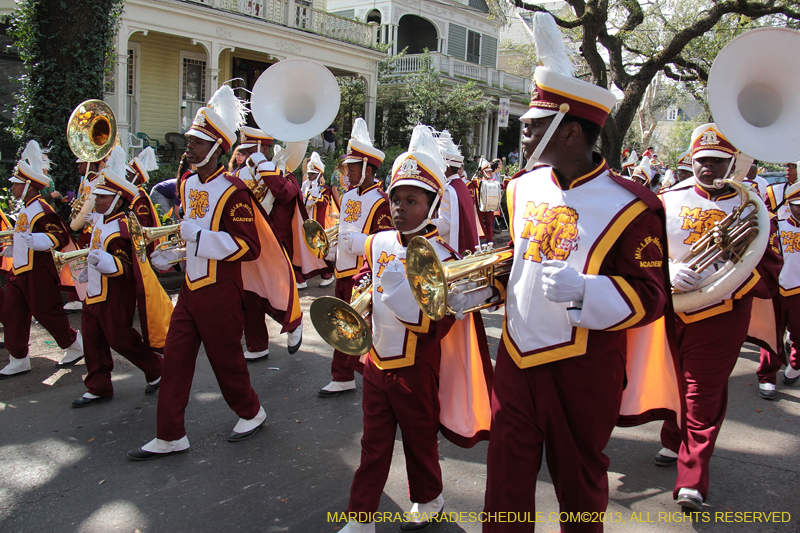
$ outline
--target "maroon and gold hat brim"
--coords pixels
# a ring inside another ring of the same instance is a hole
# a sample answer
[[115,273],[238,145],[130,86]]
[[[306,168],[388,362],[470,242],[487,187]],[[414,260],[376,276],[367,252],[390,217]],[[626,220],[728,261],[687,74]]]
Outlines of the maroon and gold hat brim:
[[531,96],[529,111],[522,116],[521,120],[544,117],[557,113],[565,103],[568,107],[567,114],[580,117],[602,126],[616,102],[616,97],[606,89],[575,78],[563,75],[547,68],[541,66],[536,68],[534,75],[534,89]]

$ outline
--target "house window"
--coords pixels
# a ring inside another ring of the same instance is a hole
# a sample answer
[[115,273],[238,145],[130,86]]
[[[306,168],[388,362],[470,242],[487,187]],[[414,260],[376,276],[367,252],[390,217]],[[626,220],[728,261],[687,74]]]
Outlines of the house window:
[[674,121],[678,119],[679,113],[679,109],[677,108],[671,108],[667,110],[666,120],[669,121]]
[[183,81],[182,88],[183,100],[198,101],[206,101],[206,61],[184,57],[183,60]]
[[467,40],[467,50],[466,61],[474,63],[480,63],[480,54],[481,34],[473,31],[468,31]]

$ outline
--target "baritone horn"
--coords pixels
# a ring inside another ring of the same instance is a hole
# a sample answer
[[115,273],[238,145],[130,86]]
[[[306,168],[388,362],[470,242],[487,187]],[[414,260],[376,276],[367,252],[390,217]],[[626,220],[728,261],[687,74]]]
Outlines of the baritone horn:
[[[167,239],[155,246],[155,251],[163,251],[184,246],[186,243],[179,237],[180,227],[180,223],[176,224],[158,227],[142,227],[133,213],[128,213],[127,217],[130,236],[137,258],[141,263],[145,263],[147,259],[147,246],[158,239]],[[186,259],[172,260],[169,264],[176,264]]]
[[13,236],[15,232],[14,228],[6,231],[0,231],[0,247],[9,246],[13,244]]
[[[455,314],[448,304],[448,292],[457,286],[464,285],[468,287],[463,294],[493,286],[495,278],[510,272],[513,258],[513,249],[509,247],[494,249],[492,243],[477,248],[474,254],[466,255],[463,259],[441,263],[433,247],[427,239],[419,236],[410,240],[407,250],[406,272],[414,298],[425,315],[432,320],[439,320],[448,314]],[[502,304],[502,301],[493,301],[465,310],[465,314]]]
[[330,250],[338,241],[339,224],[325,230],[320,223],[313,219],[307,219],[303,224],[303,233],[305,242],[310,251],[318,258],[323,259],[327,256]]
[[370,312],[372,299],[372,285],[370,277],[365,277],[353,292],[353,298],[350,304],[338,298],[324,296],[316,299],[311,305],[310,314],[313,325],[322,338],[335,349],[350,355],[362,355],[368,352],[372,345],[371,329],[366,320]]
[[88,248],[67,252],[58,252],[51,248],[50,250],[55,266],[57,272],[61,272],[64,266],[69,266],[70,270],[70,274],[73,280],[77,280],[78,277],[81,271],[87,268],[87,257],[92,250]]

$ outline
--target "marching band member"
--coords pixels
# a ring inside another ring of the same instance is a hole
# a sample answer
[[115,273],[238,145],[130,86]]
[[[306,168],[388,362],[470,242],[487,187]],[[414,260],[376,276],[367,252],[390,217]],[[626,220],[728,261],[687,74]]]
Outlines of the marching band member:
[[[777,324],[778,339],[777,350],[761,348],[760,357],[760,365],[757,371],[759,382],[759,394],[763,399],[772,400],[776,399],[776,376],[782,365],[787,364],[782,380],[784,384],[791,385],[797,382],[800,377],[800,361],[795,344],[795,339],[800,337],[800,264],[798,260],[800,256],[800,183],[796,183],[785,190],[785,196],[791,213],[787,219],[778,221],[779,237],[784,263],[779,276],[779,292],[773,299],[773,307]],[[791,334],[790,350],[788,354],[781,341],[786,330]]]
[[443,130],[439,135],[437,141],[447,167],[445,171],[446,181],[446,186],[438,212],[438,216],[434,221],[440,236],[451,247],[463,255],[466,251],[474,252],[476,246],[480,244],[476,214],[473,201],[469,191],[459,175],[459,171],[463,166],[463,156],[453,141],[449,131]]
[[[290,172],[285,172],[267,159],[275,139],[258,129],[244,126],[241,130],[239,150],[246,158],[246,163],[239,168],[237,176],[253,190],[261,183],[266,189],[266,195],[262,203],[294,268],[298,289],[306,288],[306,279],[315,276],[328,267],[324,262],[311,255],[303,241],[302,224],[307,217],[295,176]],[[272,313],[266,301],[247,290],[244,297],[244,331],[246,346],[245,359],[250,362],[266,359],[269,354],[269,335],[264,316]],[[302,324],[287,334],[287,349],[290,354],[297,352],[302,344]]]
[[[161,227],[160,218],[149,196],[143,186],[147,184],[150,179],[149,172],[158,169],[158,165],[153,147],[147,147],[137,156],[131,162],[127,168],[127,179],[137,187],[138,191],[138,195],[133,201],[130,206],[130,211],[133,212],[142,227]],[[166,215],[165,211],[162,215]]]
[[[130,237],[126,214],[141,191],[124,177],[125,156],[124,149],[116,146],[94,187],[95,207],[92,223],[93,230],[86,270],[87,283],[81,330],[84,338],[85,356],[88,373],[83,382],[88,390],[81,398],[72,402],[73,408],[81,408],[112,397],[113,391],[111,372],[114,366],[111,351],[113,349],[143,371],[147,383],[144,394],[153,394],[159,389],[162,361],[153,349],[162,351],[172,309],[172,304],[147,261],[140,263]],[[137,306],[137,298],[142,334],[133,328],[133,321]]]
[[50,252],[51,248],[62,251],[66,247],[74,248],[74,243],[64,222],[40,196],[39,192],[52,182],[44,173],[43,161],[38,143],[29,141],[11,179],[11,195],[24,203],[17,217],[12,246],[5,248],[3,254],[13,258],[12,268],[7,277],[4,311],[5,344],[10,354],[10,363],[0,371],[0,379],[29,372],[31,367],[28,348],[32,315],[52,336],[60,348],[67,350],[57,366],[72,366],[85,356],[80,332],[72,329],[62,305],[60,289],[60,274],[56,269]]
[[[782,262],[774,233],[767,248],[757,268],[739,288],[712,304],[689,312],[677,314],[676,325],[682,387],[685,395],[685,407],[680,426],[671,420],[664,423],[661,433],[662,450],[656,454],[655,463],[660,466],[679,465],[673,496],[683,508],[698,511],[708,496],[709,478],[709,464],[727,407],[728,381],[747,335],[754,297],[770,299],[777,290],[777,282]],[[736,191],[718,181],[730,176],[737,151],[712,122],[698,127],[693,131],[691,150],[695,180],[676,186],[661,195],[666,210],[669,251],[671,262],[685,256],[690,247],[705,231],[740,205]],[[697,273],[680,263],[670,262],[670,275],[675,292],[689,292],[697,289],[706,278],[714,272],[713,267]]]
[[[608,458],[603,452],[622,413],[627,424],[649,422],[671,403],[675,411],[681,406],[677,382],[662,370],[674,366],[671,356],[650,351],[636,352],[628,336],[663,316],[669,295],[662,248],[663,212],[655,194],[613,173],[593,148],[615,99],[610,91],[572,77],[572,68],[564,50],[543,51],[543,41],[560,45],[563,40],[550,14],[534,14],[534,37],[538,56],[546,61],[534,73],[535,88],[529,110],[523,115],[525,158],[546,164],[512,181],[506,193],[514,255],[510,275],[499,279],[495,290],[506,296],[504,328],[496,360],[492,400],[492,436],[488,448],[485,511],[491,521],[484,523],[483,532],[533,531],[535,525],[503,522],[490,518],[506,511],[535,513],[536,482],[544,452],[562,513],[604,513],[608,503]],[[603,531],[603,522],[561,522],[561,531]],[[658,370],[642,380],[627,368],[636,363],[650,365],[658,356]],[[491,291],[475,292],[474,299],[490,297]],[[632,390],[642,394],[627,400]]]
[[[324,183],[324,173],[325,167],[318,153],[313,151],[307,165],[307,171],[311,185],[304,194],[305,202],[309,217],[319,222],[323,228],[327,229],[337,225],[339,212],[335,202],[331,187]],[[335,280],[332,271],[321,274],[322,280],[319,286],[324,288],[333,284]]]
[[[384,153],[373,146],[366,123],[362,118],[357,118],[353,127],[344,162],[351,187],[341,198],[338,244],[329,251],[329,259],[335,259],[335,297],[349,303],[354,285],[353,277],[363,266],[366,239],[370,235],[393,228],[387,195],[379,187],[376,174],[384,158]],[[332,381],[317,392],[323,399],[355,390],[355,371],[361,373],[363,366],[358,357],[334,350],[331,367]]]
[[779,220],[786,220],[790,215],[788,204],[786,204],[785,193],[786,189],[796,183],[797,179],[797,162],[787,162],[785,166],[786,182],[776,183],[767,187],[766,195],[767,199],[765,203],[771,212],[776,214]]
[[82,249],[88,246],[91,238],[91,228],[89,225],[93,208],[93,200],[91,193],[94,183],[100,177],[100,172],[105,164],[105,160],[89,162],[79,158],[76,161],[78,171],[83,177],[79,186],[76,192],[76,199],[84,198],[85,202],[80,212],[73,219],[69,221],[70,227],[73,231],[79,232],[77,243],[78,248]]
[[[359,518],[348,522],[341,533],[375,533],[375,521],[370,517],[377,511],[391,465],[397,426],[401,429],[408,473],[411,520],[400,525],[402,531],[416,531],[428,525],[444,507],[443,486],[437,439],[439,430],[456,444],[467,448],[487,438],[490,413],[488,375],[491,367],[482,324],[476,329],[475,316],[468,315],[456,325],[452,316],[434,322],[427,318],[416,304],[405,273],[406,246],[413,237],[422,236],[429,241],[442,261],[459,257],[438,235],[431,218],[443,194],[445,164],[427,126],[418,125],[414,130],[408,151],[395,160],[389,189],[392,217],[397,231],[386,231],[370,236],[365,243],[366,261],[359,276],[371,274],[373,296],[372,305],[373,345],[366,360],[363,375],[363,428],[361,460],[351,486],[348,512]],[[480,413],[485,420],[460,433],[454,433],[444,414],[451,404],[466,404],[451,397],[451,389],[444,389],[462,374],[451,375],[449,364],[454,358],[464,361],[477,361],[476,384],[476,405],[464,406],[461,415]],[[459,349],[453,349],[457,343],[447,343],[452,335],[461,335]]]
[[636,150],[632,150],[628,158],[622,165],[621,173],[620,175],[624,177],[628,177],[632,176],[633,169],[636,167],[639,160]]
[[[166,341],[157,414],[157,434],[154,440],[127,453],[133,460],[144,460],[189,450],[189,443],[184,423],[198,351],[202,341],[225,401],[240,418],[227,439],[231,442],[239,442],[252,436],[265,423],[266,415],[252,386],[241,346],[243,291],[252,291],[267,299],[276,313],[282,313],[284,329],[297,327],[301,319],[293,272],[270,223],[262,209],[253,199],[250,189],[239,179],[226,173],[218,158],[229,150],[236,139],[236,130],[244,120],[245,108],[227,85],[222,85],[206,106],[199,110],[187,135],[187,161],[198,170],[180,183],[181,198],[186,214],[181,225],[181,235],[187,248],[153,252],[151,260],[155,267],[165,269],[171,260],[186,259],[186,277],[173,312]],[[271,163],[264,163],[264,171],[269,170]]]
[[494,211],[480,211],[480,201],[479,203],[481,183],[485,180],[491,180],[492,172],[491,163],[481,156],[478,171],[471,181],[466,185],[472,197],[476,209],[478,222],[482,231],[481,237],[485,238],[487,242],[493,242],[493,230],[495,216]]

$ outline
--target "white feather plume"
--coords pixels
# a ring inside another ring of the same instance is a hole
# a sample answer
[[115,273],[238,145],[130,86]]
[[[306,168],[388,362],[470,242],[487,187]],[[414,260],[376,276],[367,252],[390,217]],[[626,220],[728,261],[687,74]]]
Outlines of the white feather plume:
[[638,166],[633,173],[638,173],[642,175],[649,181],[652,177],[653,173],[651,165],[649,156],[644,156]]
[[313,152],[310,157],[309,161],[307,164],[307,171],[310,172],[312,171],[317,172],[318,170],[324,174],[325,167],[322,161],[320,156],[317,152]]
[[138,159],[140,166],[147,172],[154,171],[158,169],[158,163],[157,158],[155,152],[152,147],[147,146],[135,159]]
[[365,144],[369,146],[373,146],[370,134],[368,128],[367,124],[363,118],[360,117],[355,120],[352,130],[351,134],[351,138]]
[[665,187],[669,187],[673,185],[674,185],[675,179],[673,171],[671,169],[667,169],[663,180],[662,179],[664,188]]
[[561,32],[558,28],[554,19],[549,13],[537,12],[533,18],[532,30],[538,61],[547,68],[565,76],[574,77],[574,70],[567,51]]
[[434,163],[443,174],[447,167],[443,158],[439,147],[428,126],[424,125],[418,125],[413,129],[408,151],[411,152],[423,153],[431,157]]
[[208,107],[217,113],[228,126],[234,131],[238,131],[245,122],[247,111],[244,103],[236,97],[231,87],[227,85],[222,85],[211,98],[208,103]]
[[455,144],[449,131],[445,129],[439,135],[437,141],[439,145],[440,149],[445,154],[453,156],[460,156],[462,155],[459,148]]
[[631,165],[636,163],[638,160],[638,155],[636,151],[637,150],[632,150],[630,155],[627,161],[626,162],[627,165]]
[[49,169],[49,160],[43,152],[36,140],[30,140],[27,144],[21,155],[21,159],[26,161],[34,171],[40,174],[44,174],[44,171]]
[[125,151],[121,146],[117,146],[112,151],[106,163],[105,168],[124,178],[126,175],[126,155]]

